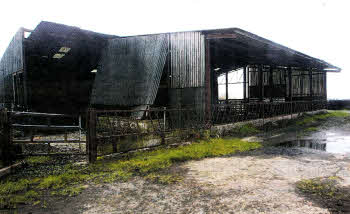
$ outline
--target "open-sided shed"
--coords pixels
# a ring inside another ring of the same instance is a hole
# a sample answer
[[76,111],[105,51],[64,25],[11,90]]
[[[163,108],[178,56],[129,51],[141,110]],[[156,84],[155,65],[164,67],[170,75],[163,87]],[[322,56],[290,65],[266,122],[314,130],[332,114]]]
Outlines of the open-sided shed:
[[[33,111],[65,113],[80,113],[90,106],[108,108],[143,109],[149,106],[194,106],[200,110],[210,111],[214,105],[234,103],[261,102],[273,102],[327,100],[326,71],[340,71],[340,68],[318,59],[306,55],[253,34],[237,28],[168,33],[125,37],[111,36],[84,30],[74,27],[42,21],[26,38],[23,27],[16,35],[0,61],[0,101],[6,108],[29,109]],[[238,76],[235,81],[230,81],[230,76]],[[241,96],[229,96],[233,93]]]

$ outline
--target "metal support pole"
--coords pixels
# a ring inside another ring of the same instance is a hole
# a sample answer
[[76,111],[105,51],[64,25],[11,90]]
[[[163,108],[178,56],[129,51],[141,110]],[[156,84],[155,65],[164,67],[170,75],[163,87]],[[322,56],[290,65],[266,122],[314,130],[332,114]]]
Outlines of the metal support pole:
[[274,87],[273,76],[273,68],[270,64],[269,80],[270,94],[270,102],[273,102],[273,91]]
[[243,69],[243,88],[244,88],[243,92],[243,96],[244,102],[246,102],[246,98],[247,84],[247,76],[246,72],[247,72],[246,66],[244,66]]
[[250,73],[249,69],[250,71],[249,67],[250,68],[248,65],[246,70],[247,72],[247,94],[248,92],[247,97],[247,101],[249,104],[250,100]]
[[309,87],[310,93],[311,101],[313,101],[313,82],[312,69],[310,69],[309,72],[309,81],[310,85],[309,83],[310,89]]
[[292,80],[292,71],[291,67],[288,67],[288,81],[289,89],[288,87],[289,91],[288,89],[289,93],[289,101],[292,101],[293,100],[292,95],[293,90],[291,89],[293,89]]
[[263,77],[263,72],[262,65],[259,65],[258,68],[258,76],[259,80],[258,78],[259,83],[258,81],[259,89],[260,93],[259,94],[259,101],[263,101],[264,93]]
[[228,104],[228,71],[226,71],[225,74],[225,79],[226,85],[225,83],[226,97],[226,104]]
[[210,122],[211,124],[211,106],[212,108],[211,93],[212,88],[211,85],[211,72],[210,53],[210,42],[207,38],[206,40],[205,45],[205,82],[206,100],[206,120]]
[[327,72],[324,72],[324,78],[323,87],[325,100],[327,103]]

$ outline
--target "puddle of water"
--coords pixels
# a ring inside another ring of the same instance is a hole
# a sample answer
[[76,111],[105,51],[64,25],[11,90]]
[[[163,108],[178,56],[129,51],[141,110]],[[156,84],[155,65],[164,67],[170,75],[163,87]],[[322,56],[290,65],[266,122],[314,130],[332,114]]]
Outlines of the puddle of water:
[[289,141],[277,144],[276,146],[278,147],[295,148],[304,148],[316,150],[326,151],[327,149],[327,145],[326,143],[313,140],[292,140],[294,141]]
[[277,144],[276,146],[280,147],[293,148],[304,148],[313,150],[324,151],[329,153],[344,154],[350,153],[350,139],[347,135],[346,137],[340,137],[330,139],[316,140],[308,140],[306,139],[289,141]]

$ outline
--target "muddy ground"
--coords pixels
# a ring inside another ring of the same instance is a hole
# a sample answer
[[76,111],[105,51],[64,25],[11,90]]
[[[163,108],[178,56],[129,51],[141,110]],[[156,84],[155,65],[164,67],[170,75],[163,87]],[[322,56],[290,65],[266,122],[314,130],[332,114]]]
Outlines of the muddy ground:
[[[298,138],[304,140],[313,140],[307,143],[285,143],[277,145],[275,137],[272,144],[262,149],[228,157],[210,158],[197,161],[190,161],[172,168],[175,172],[184,176],[183,181],[177,184],[163,185],[148,182],[141,178],[136,177],[126,182],[118,182],[111,184],[92,184],[81,194],[73,198],[60,199],[52,201],[48,200],[47,208],[39,207],[22,207],[19,211],[25,213],[135,213],[281,213],[332,213],[332,210],[320,201],[316,201],[296,190],[296,182],[304,179],[333,176],[339,177],[340,185],[345,188],[350,187],[350,122],[338,119],[332,119],[322,126],[319,130]],[[281,142],[287,137],[275,133],[269,135],[272,139],[276,134]],[[292,140],[289,132],[288,141]]]

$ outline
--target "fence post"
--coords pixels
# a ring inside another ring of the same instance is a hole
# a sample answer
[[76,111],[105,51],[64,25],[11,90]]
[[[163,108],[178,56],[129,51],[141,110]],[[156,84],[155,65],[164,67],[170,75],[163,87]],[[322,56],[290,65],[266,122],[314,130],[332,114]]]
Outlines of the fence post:
[[166,107],[164,107],[163,112],[163,121],[164,119],[163,124],[163,128],[165,134],[166,128]]
[[13,160],[14,157],[12,156],[14,152],[11,147],[11,112],[8,112],[5,108],[2,112],[1,110],[2,130],[3,128],[2,133],[0,145],[0,152],[2,162],[6,165],[10,165]]
[[87,126],[87,141],[86,145],[87,157],[89,163],[92,163],[96,161],[97,157],[97,149],[96,130],[96,112],[94,108],[91,108],[87,110],[87,116],[86,120]]
[[81,120],[81,116],[79,113],[79,119],[78,117],[79,122],[78,120],[79,124],[79,150],[81,153],[81,140],[82,136],[81,138],[82,134],[82,131],[81,133],[82,127]]
[[165,144],[165,139],[166,125],[166,107],[164,107],[163,110],[163,133],[161,135],[161,144]]

